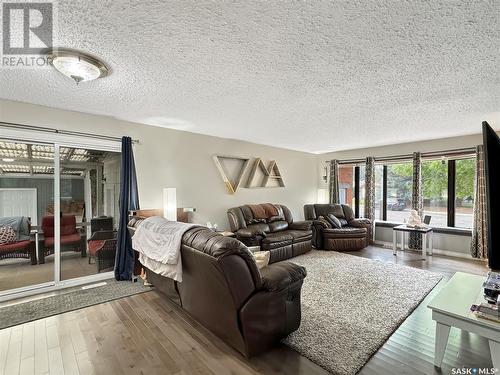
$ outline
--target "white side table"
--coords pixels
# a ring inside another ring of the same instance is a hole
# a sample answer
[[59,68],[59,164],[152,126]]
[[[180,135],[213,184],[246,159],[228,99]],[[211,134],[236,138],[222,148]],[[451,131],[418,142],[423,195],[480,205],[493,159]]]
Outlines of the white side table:
[[472,304],[478,304],[484,301],[482,284],[485,280],[486,276],[481,276],[458,272],[448,281],[444,287],[431,301],[428,306],[432,311],[432,319],[436,321],[435,355],[434,362],[435,366],[441,367],[445,352],[451,326],[477,334],[489,340],[490,352],[494,368],[500,368],[500,323],[485,319],[479,318],[469,310]]
[[393,254],[397,256],[397,247],[398,233],[401,233],[401,250],[405,250],[405,233],[418,233],[422,235],[422,259],[426,260],[427,252],[429,249],[429,255],[433,255],[433,228],[428,227],[426,228],[422,228],[410,227],[405,224],[393,227]]

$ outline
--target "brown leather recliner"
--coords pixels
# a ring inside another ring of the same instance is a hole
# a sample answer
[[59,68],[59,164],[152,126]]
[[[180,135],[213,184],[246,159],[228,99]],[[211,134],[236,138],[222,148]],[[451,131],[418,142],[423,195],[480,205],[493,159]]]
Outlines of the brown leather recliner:
[[[364,249],[370,242],[370,237],[372,224],[370,220],[366,219],[356,219],[353,211],[349,206],[341,204],[310,204],[304,206],[304,211],[306,220],[311,220],[313,224],[313,244],[317,249],[343,251],[350,251]],[[340,228],[336,228],[328,222],[327,216],[331,214],[340,220]]]
[[[177,282],[147,270],[148,280],[159,290],[180,306],[199,322],[245,356],[253,356],[266,351],[299,327],[301,318],[300,291],[306,272],[305,268],[289,262],[282,262],[270,265],[259,270],[252,255],[246,246],[235,238],[225,237],[204,227],[195,227],[190,229],[183,235],[181,253],[183,268],[182,282]],[[128,228],[132,233],[140,220],[138,220]]]
[[[270,263],[282,261],[307,252],[312,249],[312,237],[311,222],[306,221],[294,222],[291,212],[285,205],[269,204],[254,205],[254,206],[247,205],[231,208],[227,211],[228,218],[231,230],[236,233],[236,238],[248,246],[259,246],[262,250],[270,252]],[[258,206],[272,206],[278,211],[273,214],[269,214],[266,218],[256,218],[253,209]]]

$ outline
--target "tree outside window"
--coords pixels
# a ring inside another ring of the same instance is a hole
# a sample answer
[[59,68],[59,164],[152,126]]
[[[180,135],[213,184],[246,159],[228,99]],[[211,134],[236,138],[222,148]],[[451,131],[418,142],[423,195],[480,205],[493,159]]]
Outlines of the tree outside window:
[[455,226],[462,228],[471,228],[473,221],[474,184],[475,176],[476,162],[474,158],[470,158],[468,159],[461,159],[456,161],[456,182],[455,193],[456,197],[455,204]]
[[412,163],[408,162],[407,163],[389,164],[387,170],[387,221],[401,223],[408,218],[411,207],[412,187],[412,182],[413,170]]
[[430,224],[435,227],[446,227],[448,224],[448,162],[445,160],[431,160],[422,162],[422,186],[424,215],[431,215],[431,220]]

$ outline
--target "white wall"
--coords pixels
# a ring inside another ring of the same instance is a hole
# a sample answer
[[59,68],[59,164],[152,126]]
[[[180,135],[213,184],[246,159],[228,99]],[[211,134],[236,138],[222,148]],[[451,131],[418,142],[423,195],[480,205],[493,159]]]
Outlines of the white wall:
[[[405,154],[410,154],[414,152],[429,152],[474,147],[482,143],[482,137],[480,133],[476,135],[446,138],[434,140],[397,144],[393,145],[335,152],[318,155],[318,186],[325,189],[328,185],[323,181],[321,177],[324,173],[323,169],[325,162],[334,159],[344,160],[347,159],[362,159],[369,156],[378,157],[386,157]],[[447,252],[457,252],[465,255],[469,254],[470,241],[470,237],[466,236],[449,234],[435,234],[434,245],[435,248]],[[392,229],[376,227],[376,241],[381,242],[392,242]],[[477,130],[480,131],[480,123]]]
[[[192,217],[195,223],[216,222],[220,228],[228,228],[226,213],[227,208],[244,204],[269,202],[286,204],[291,210],[296,220],[303,219],[303,204],[316,202],[317,190],[317,155],[287,150],[240,141],[209,136],[127,122],[108,117],[92,115],[16,102],[0,100],[0,121],[116,136],[130,136],[141,141],[135,148],[136,167],[138,176],[141,208],[160,208],[162,204],[162,187],[177,187],[178,207],[194,207],[198,210]],[[284,179],[286,188],[259,188],[251,189],[241,188],[233,195],[228,194],[212,159],[215,154],[231,155],[245,157],[261,157],[266,164],[271,160],[276,160]]]

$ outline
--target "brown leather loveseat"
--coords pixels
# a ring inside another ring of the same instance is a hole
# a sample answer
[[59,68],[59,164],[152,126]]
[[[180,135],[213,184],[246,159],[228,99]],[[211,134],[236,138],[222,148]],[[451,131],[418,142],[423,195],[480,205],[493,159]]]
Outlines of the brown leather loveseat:
[[311,220],[313,224],[313,244],[317,249],[343,251],[361,250],[368,245],[371,232],[372,222],[367,219],[356,219],[353,211],[348,205],[340,204],[310,204],[304,206],[304,212],[306,220]]
[[261,250],[270,252],[270,263],[282,261],[307,252],[311,250],[312,246],[311,242],[312,238],[311,222],[306,221],[294,222],[291,212],[286,206],[282,205],[266,203],[257,205],[247,205],[231,208],[227,212],[229,222],[231,230],[236,234],[236,238],[248,246],[259,246]]
[[[306,273],[305,268],[290,262],[281,262],[267,266],[259,271],[253,256],[245,245],[236,239],[223,236],[206,228],[197,226],[186,231],[182,238],[181,253],[183,269],[182,282],[177,282],[146,269],[148,281],[203,325],[245,356],[253,356],[266,351],[299,327],[301,318],[300,292]],[[141,219],[129,222],[129,230],[132,235]]]

